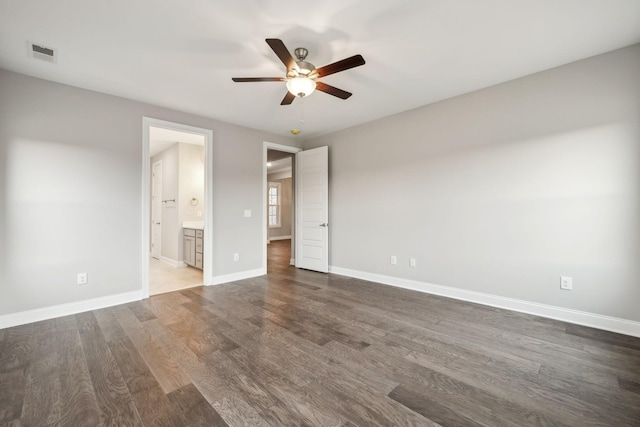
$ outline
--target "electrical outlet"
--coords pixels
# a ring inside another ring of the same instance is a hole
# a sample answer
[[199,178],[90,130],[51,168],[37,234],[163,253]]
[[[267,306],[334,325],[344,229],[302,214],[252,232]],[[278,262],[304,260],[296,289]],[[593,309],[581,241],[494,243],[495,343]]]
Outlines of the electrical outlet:
[[572,278],[570,277],[565,276],[561,276],[560,281],[560,288],[564,290],[572,290]]
[[416,259],[414,258],[410,258],[410,267],[416,267]]
[[395,256],[391,256],[390,258],[390,262],[392,265],[396,265],[397,263],[397,257]]
[[234,253],[233,256],[234,261],[239,261],[239,253]]
[[78,273],[77,276],[77,284],[80,285],[84,285],[88,283],[88,273]]

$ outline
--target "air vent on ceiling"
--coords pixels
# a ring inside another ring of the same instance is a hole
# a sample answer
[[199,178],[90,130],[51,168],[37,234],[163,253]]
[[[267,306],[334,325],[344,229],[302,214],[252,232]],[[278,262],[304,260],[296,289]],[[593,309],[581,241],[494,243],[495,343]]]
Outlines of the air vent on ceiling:
[[29,53],[31,57],[49,62],[56,63],[57,61],[57,53],[56,49],[44,46],[41,44],[36,43],[28,42]]

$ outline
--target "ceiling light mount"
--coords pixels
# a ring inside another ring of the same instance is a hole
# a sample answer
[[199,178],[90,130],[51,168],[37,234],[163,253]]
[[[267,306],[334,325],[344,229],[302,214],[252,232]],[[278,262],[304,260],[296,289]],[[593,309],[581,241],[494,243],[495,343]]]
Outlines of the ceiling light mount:
[[299,47],[294,50],[294,54],[296,57],[298,61],[304,61],[306,58],[308,54],[308,50],[307,49],[302,47]]

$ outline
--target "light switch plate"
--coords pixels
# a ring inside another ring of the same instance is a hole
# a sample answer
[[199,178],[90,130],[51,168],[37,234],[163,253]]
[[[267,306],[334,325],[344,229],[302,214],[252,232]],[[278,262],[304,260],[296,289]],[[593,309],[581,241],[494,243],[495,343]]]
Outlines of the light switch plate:
[[251,217],[252,215],[252,214],[251,210],[244,210],[244,217]]

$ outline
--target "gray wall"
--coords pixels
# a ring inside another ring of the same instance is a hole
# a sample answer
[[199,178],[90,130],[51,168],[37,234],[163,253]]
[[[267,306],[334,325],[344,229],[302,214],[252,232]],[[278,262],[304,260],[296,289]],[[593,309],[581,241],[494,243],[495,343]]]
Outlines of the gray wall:
[[[0,293],[0,315],[141,289],[142,241],[142,163],[142,117],[146,116],[213,130],[213,226],[212,275],[221,275],[261,268],[262,264],[262,160],[263,140],[295,146],[293,140],[200,117],[0,70]],[[75,284],[77,272],[89,272],[89,284],[81,287]],[[254,214],[251,218],[243,218],[243,209],[251,209]],[[233,262],[233,252],[242,254],[239,262]]]
[[[398,277],[639,321],[640,278],[640,44],[626,48],[304,142],[305,149],[328,144],[330,156],[330,264],[338,267]],[[559,276],[573,276],[574,291],[560,291]],[[398,255],[398,265],[390,266],[389,255]],[[417,267],[409,268],[409,257],[417,258]],[[419,85],[433,85],[439,82],[425,81]]]

